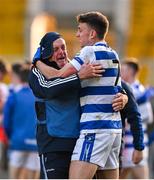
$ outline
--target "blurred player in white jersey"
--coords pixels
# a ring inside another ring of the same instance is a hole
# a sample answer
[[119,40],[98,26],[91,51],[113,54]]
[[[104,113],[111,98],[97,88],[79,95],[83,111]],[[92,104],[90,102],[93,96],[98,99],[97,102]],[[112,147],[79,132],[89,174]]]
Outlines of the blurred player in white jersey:
[[[144,140],[145,148],[143,151],[143,160],[138,164],[134,164],[132,160],[133,151],[134,151],[133,143],[133,139],[129,124],[126,125],[125,138],[125,148],[123,152],[123,158],[122,167],[124,168],[122,174],[121,173],[121,178],[126,178],[129,173],[131,173],[133,178],[143,179],[144,178],[148,179],[149,175],[148,170],[148,136],[146,130],[147,132],[147,124],[152,122],[153,120],[153,114],[151,105],[147,95],[148,91],[147,92],[145,88],[139,81],[137,78],[139,67],[138,63],[132,58],[128,59],[126,59],[126,60],[122,65],[122,78],[131,85],[134,95],[139,106],[139,110],[141,114],[143,130],[144,132]],[[146,96],[145,97],[145,93],[146,91]]]

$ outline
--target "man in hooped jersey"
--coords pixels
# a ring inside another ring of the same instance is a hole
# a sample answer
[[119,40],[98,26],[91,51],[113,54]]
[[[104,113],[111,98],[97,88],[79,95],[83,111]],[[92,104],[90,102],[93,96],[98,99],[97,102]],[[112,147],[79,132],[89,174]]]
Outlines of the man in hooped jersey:
[[80,53],[75,56],[72,61],[59,70],[56,70],[52,68],[47,66],[40,61],[36,61],[36,65],[44,75],[48,78],[60,76],[61,77],[66,77],[79,71],[82,65],[89,59],[89,63],[95,63],[97,62],[101,64],[105,70],[101,77],[84,80],[81,83],[82,88],[80,101],[81,107],[82,112],[80,122],[80,136],[77,142],[72,156],[72,160],[70,168],[70,172],[69,177],[73,179],[74,178],[92,178],[95,173],[98,169],[105,169],[108,178],[118,178],[119,176],[118,167],[119,169],[119,153],[121,141],[121,135],[122,127],[120,113],[113,110],[112,103],[114,97],[117,93],[121,91],[121,81],[119,77],[119,62],[117,53],[109,47],[105,41],[105,37],[107,33],[108,29],[109,23],[106,17],[102,14],[98,12],[88,12],[90,13],[81,14],[77,16],[77,20],[79,24],[77,34],[80,43],[83,48]]

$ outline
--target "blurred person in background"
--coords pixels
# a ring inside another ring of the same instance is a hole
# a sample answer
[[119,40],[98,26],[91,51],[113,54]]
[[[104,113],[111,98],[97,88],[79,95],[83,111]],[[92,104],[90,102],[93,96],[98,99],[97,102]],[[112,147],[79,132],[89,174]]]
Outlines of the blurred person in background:
[[[154,155],[153,157],[154,151],[154,122],[152,125],[151,123],[149,127],[148,125],[149,135],[149,178],[153,179],[154,177]],[[145,94],[142,98],[142,100],[147,99],[149,99],[152,105],[153,112],[154,114],[154,87],[149,87],[147,88],[146,89]]]
[[36,140],[35,136],[36,116],[34,108],[34,97],[31,90],[28,85],[29,67],[17,63],[12,65],[11,81],[13,85],[13,88],[9,95],[4,107],[4,128],[8,138],[9,154],[9,178],[14,179],[23,179],[28,178],[30,179],[39,178],[39,160],[37,150]]
[[20,89],[22,85],[22,82],[21,84],[17,75],[16,75],[19,71],[20,73],[20,70],[22,66],[22,64],[20,63],[14,63],[11,68],[12,69],[10,73],[10,77],[11,81],[9,85],[9,94],[16,92],[19,90],[20,90]]
[[139,106],[139,110],[141,114],[143,128],[144,134],[144,140],[145,148],[143,152],[143,159],[138,165],[134,164],[132,160],[134,148],[133,143],[133,139],[129,124],[127,123],[126,122],[125,131],[125,135],[124,139],[125,143],[125,148],[123,152],[122,166],[123,168],[121,176],[121,178],[126,178],[129,173],[131,173],[132,177],[132,178],[145,179],[149,178],[148,159],[148,141],[147,128],[147,124],[152,122],[153,120],[153,115],[152,108],[150,102],[148,98],[143,98],[147,93],[144,92],[150,92],[145,90],[145,87],[141,84],[137,78],[137,77],[139,70],[139,66],[137,62],[132,58],[129,59],[126,59],[122,65],[121,75],[123,80],[129,83],[132,89],[137,102]]
[[5,170],[7,169],[7,139],[4,129],[2,125],[3,121],[3,107],[6,100],[8,96],[8,86],[4,83],[3,79],[4,81],[4,76],[6,75],[7,71],[6,66],[2,59],[0,59],[0,169]]

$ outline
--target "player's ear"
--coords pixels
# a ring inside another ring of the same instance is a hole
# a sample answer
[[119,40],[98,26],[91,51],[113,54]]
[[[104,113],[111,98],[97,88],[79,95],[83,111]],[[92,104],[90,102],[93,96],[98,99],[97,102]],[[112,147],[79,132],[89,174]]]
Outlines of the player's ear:
[[90,34],[90,38],[93,39],[97,36],[97,34],[95,30],[93,29],[91,29]]

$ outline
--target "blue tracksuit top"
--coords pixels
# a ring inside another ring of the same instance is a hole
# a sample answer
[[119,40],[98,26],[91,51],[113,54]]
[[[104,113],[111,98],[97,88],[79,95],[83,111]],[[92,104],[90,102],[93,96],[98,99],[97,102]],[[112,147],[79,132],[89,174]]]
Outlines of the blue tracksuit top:
[[76,141],[76,139],[79,135],[80,115],[80,107],[79,96],[81,86],[80,85],[80,81],[77,75],[73,75],[66,78],[58,78],[46,79],[43,75],[38,69],[34,67],[30,72],[29,81],[30,86],[36,98],[35,101],[35,105],[37,117],[37,141],[39,153],[44,153],[54,151],[73,151],[74,146]]
[[66,78],[54,78],[50,79],[52,80],[47,80],[40,72],[37,68],[33,68],[31,73],[30,76],[30,86],[32,89],[35,96],[36,96],[36,100],[35,105],[38,122],[38,124],[43,124],[43,123],[47,124],[48,133],[52,136],[56,137],[73,138],[77,138],[79,134],[79,129],[80,111],[79,96],[80,82],[79,78],[75,75],[70,76]]
[[8,98],[4,107],[4,126],[5,130],[10,142],[10,149],[17,150],[33,151],[37,151],[36,139],[36,135],[35,131],[36,127],[36,115],[34,105],[34,96],[31,90],[28,86],[23,86],[19,91],[10,93],[9,97]]

